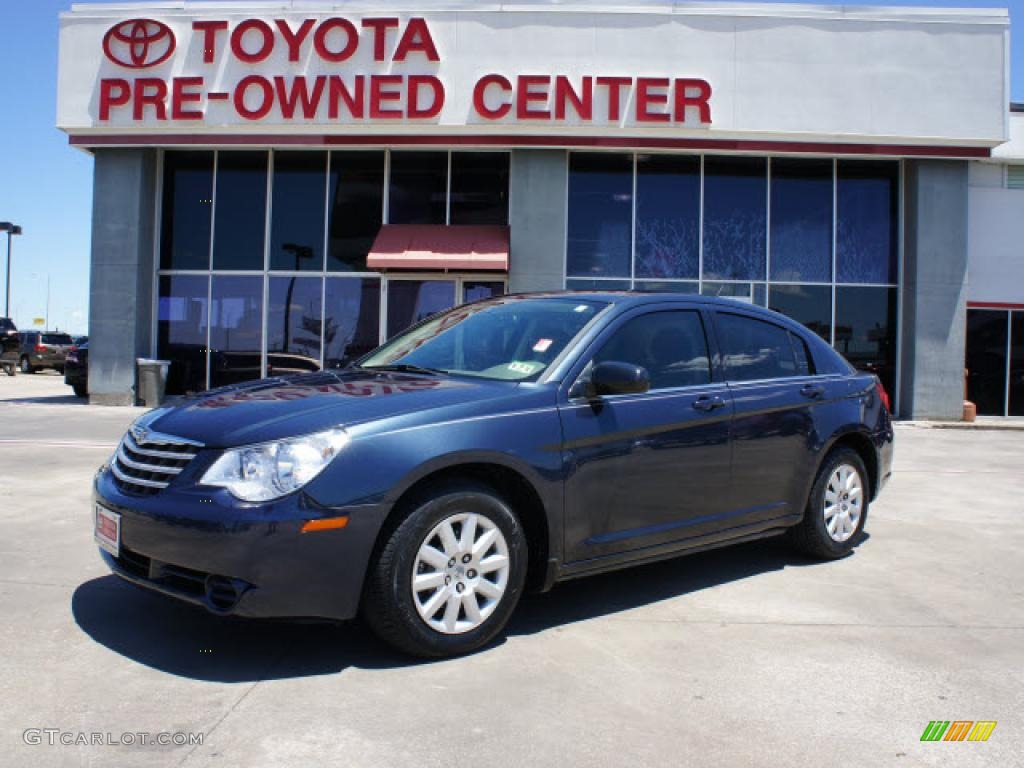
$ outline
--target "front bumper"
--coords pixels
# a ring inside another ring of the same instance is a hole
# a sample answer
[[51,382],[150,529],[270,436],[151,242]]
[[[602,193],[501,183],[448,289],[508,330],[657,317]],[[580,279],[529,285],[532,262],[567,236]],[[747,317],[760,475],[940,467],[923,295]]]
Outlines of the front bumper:
[[[305,617],[344,620],[356,615],[370,554],[388,509],[381,504],[333,508],[318,507],[300,492],[267,504],[245,504],[221,489],[170,486],[151,496],[136,496],[120,491],[106,467],[94,477],[93,501],[121,515],[120,554],[117,558],[100,549],[103,559],[116,575],[137,585],[198,605],[218,614],[252,617]],[[346,528],[302,534],[300,528],[309,519],[349,515]]]

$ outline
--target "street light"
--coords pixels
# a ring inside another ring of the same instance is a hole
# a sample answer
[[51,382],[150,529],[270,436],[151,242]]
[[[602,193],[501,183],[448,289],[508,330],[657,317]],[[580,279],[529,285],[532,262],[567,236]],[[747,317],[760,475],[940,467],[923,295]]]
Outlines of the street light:
[[6,283],[5,304],[5,316],[9,317],[10,286],[11,262],[11,240],[13,236],[22,234],[22,227],[8,222],[0,222],[0,232],[7,232],[8,236],[7,255]]

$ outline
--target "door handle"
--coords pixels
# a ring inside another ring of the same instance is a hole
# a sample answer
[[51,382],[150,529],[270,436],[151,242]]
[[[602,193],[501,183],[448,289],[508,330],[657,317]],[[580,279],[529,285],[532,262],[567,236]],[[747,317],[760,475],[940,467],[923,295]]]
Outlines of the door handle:
[[702,396],[693,402],[693,408],[699,411],[705,412],[709,412],[725,406],[725,402],[720,396]]
[[824,386],[808,384],[800,388],[800,394],[807,398],[814,399],[822,397],[824,394]]

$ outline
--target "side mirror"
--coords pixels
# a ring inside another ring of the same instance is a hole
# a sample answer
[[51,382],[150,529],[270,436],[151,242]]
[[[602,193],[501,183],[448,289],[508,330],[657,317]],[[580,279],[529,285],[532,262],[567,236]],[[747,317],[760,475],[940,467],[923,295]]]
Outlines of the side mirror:
[[606,361],[596,364],[592,369],[588,386],[582,394],[588,398],[599,397],[606,395],[637,394],[647,392],[650,387],[650,380],[648,372],[644,367],[628,363],[615,361]]

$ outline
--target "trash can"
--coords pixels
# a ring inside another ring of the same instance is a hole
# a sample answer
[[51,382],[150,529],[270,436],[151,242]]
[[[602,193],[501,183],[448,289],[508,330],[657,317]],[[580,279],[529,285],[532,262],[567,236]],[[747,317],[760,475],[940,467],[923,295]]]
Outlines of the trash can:
[[152,408],[157,407],[163,402],[170,362],[163,360],[137,358],[137,397],[142,405]]

